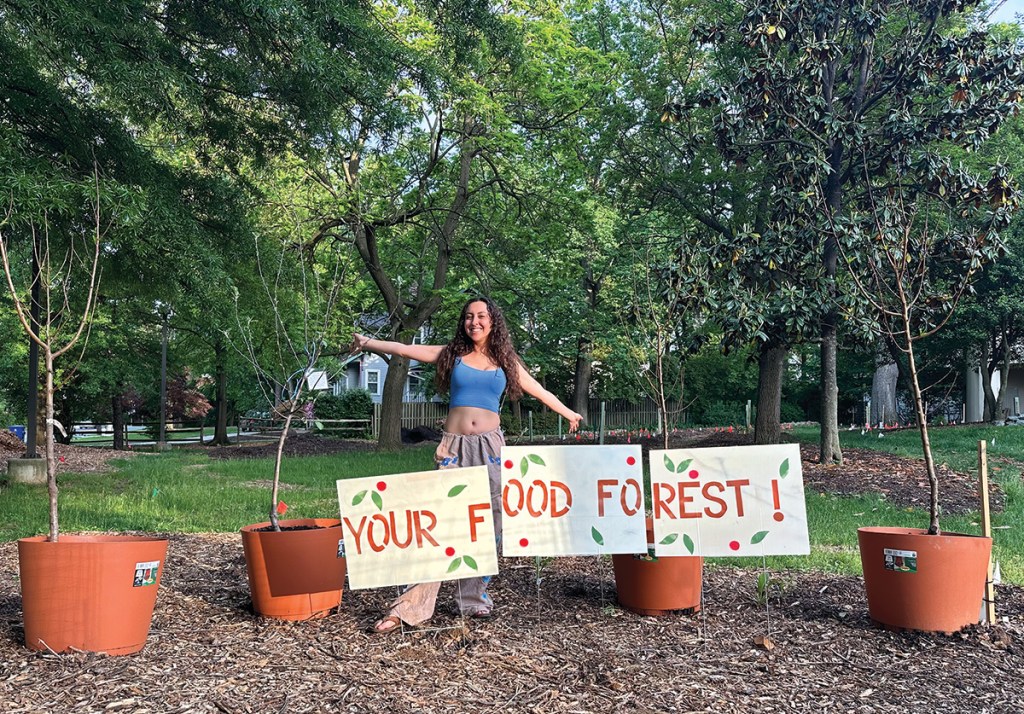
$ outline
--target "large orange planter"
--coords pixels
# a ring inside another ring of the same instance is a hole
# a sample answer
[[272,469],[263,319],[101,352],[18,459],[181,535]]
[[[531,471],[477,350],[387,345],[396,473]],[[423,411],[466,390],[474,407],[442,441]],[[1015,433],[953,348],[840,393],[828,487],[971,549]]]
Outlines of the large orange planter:
[[618,554],[612,555],[618,601],[623,608],[642,615],[658,616],[681,610],[699,611],[701,606],[703,558],[696,556],[653,556],[654,546],[653,521],[648,517],[647,528],[648,553],[640,555]]
[[892,628],[950,633],[979,622],[992,544],[991,538],[958,534],[929,535],[921,529],[875,527],[857,529],[870,617],[879,624]]
[[323,617],[340,604],[346,571],[343,553],[341,525],[339,519],[291,519],[279,521],[280,527],[317,526],[313,529],[275,532],[258,530],[270,524],[266,522],[242,527],[241,533],[253,608],[256,613],[268,617],[287,620],[305,620]]
[[64,535],[54,544],[45,535],[18,540],[19,560],[26,645],[31,649],[61,652],[75,650],[121,655],[137,652],[145,646],[166,557],[167,540],[163,538],[136,536],[82,536]]

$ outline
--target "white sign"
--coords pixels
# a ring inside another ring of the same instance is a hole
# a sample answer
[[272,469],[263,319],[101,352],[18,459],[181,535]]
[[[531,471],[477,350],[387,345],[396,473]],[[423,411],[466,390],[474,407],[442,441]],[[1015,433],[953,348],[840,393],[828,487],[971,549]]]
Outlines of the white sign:
[[611,553],[645,553],[647,549],[645,507],[643,485],[642,452],[639,445],[619,446],[505,446],[502,450],[502,480],[503,556],[542,556],[591,555]]
[[359,589],[492,575],[498,572],[496,548],[487,467],[480,466],[336,481],[337,487],[350,588]]
[[806,554],[810,551],[800,457],[798,444],[650,451],[655,546],[657,555],[746,556]]

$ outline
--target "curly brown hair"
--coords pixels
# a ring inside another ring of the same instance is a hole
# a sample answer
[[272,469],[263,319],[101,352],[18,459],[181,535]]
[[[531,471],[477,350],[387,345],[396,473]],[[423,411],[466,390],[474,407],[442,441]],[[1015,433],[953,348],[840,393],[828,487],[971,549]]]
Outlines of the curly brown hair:
[[440,393],[446,393],[450,390],[451,374],[457,358],[469,353],[475,348],[466,330],[465,325],[470,305],[476,302],[483,302],[486,306],[491,319],[491,330],[486,347],[488,357],[496,363],[505,373],[507,394],[510,399],[517,400],[522,397],[523,391],[519,380],[518,367],[522,363],[514,348],[506,321],[500,308],[490,297],[478,296],[467,301],[461,311],[454,338],[445,346],[437,360],[435,381],[437,389]]

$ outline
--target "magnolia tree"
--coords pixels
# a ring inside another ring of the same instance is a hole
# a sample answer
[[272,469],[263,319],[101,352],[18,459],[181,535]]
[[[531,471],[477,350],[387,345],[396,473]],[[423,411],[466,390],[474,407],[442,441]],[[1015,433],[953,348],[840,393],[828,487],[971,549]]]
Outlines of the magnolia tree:
[[[919,342],[940,330],[948,321],[984,265],[1002,253],[998,230],[1006,225],[1018,201],[1004,169],[997,167],[986,184],[978,181],[963,172],[947,177],[942,185],[955,184],[957,198],[949,202],[943,190],[931,201],[916,194],[916,201],[909,201],[902,183],[868,190],[870,212],[853,212],[836,228],[852,282],[863,301],[870,305],[877,329],[906,355],[910,387],[930,486],[930,534],[939,534],[939,483],[932,453],[915,349]],[[962,218],[978,216],[978,225],[964,226]]]
[[[100,279],[99,267],[102,241],[99,175],[94,180],[95,191],[90,225],[72,220],[65,225],[64,240],[51,240],[51,214],[44,210],[39,220],[19,221],[11,208],[0,225],[0,256],[7,285],[22,331],[40,348],[44,370],[45,452],[49,501],[49,537],[51,542],[58,542],[59,532],[54,428],[59,426],[54,417],[54,399],[57,376],[57,361],[85,342],[94,312]],[[20,272],[12,251],[31,256],[32,267],[27,291],[18,287],[16,281]],[[12,235],[19,235],[31,244],[31,250],[15,251],[12,241]],[[36,301],[38,312],[33,309],[31,301]]]
[[821,349],[821,460],[840,461],[836,354],[845,309],[837,227],[854,211],[866,211],[866,187],[894,172],[915,177],[902,188],[905,196],[956,195],[956,172],[937,154],[921,160],[927,150],[979,147],[1016,109],[1024,88],[1024,46],[970,15],[981,4],[975,0],[880,0],[870,3],[823,0],[751,0],[676,13],[671,5],[657,26],[667,33],[664,54],[683,58],[664,90],[668,98],[661,111],[661,193],[707,228],[702,252],[733,257],[718,261],[730,281],[736,272],[741,289],[733,291],[725,314],[762,313],[769,339],[779,342],[815,337]]

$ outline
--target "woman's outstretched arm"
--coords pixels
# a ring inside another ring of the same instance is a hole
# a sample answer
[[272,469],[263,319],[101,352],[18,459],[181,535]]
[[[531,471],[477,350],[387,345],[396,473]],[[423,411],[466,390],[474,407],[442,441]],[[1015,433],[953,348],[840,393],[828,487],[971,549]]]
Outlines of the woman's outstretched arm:
[[552,393],[546,389],[526,370],[524,366],[520,363],[518,367],[518,374],[521,386],[524,392],[536,398],[546,406],[567,419],[569,423],[569,432],[576,432],[583,418],[581,414],[574,412],[565,405]]
[[382,354],[402,356],[424,363],[435,363],[445,346],[441,345],[410,345],[399,342],[374,339],[355,333],[350,349],[352,353],[367,351]]

